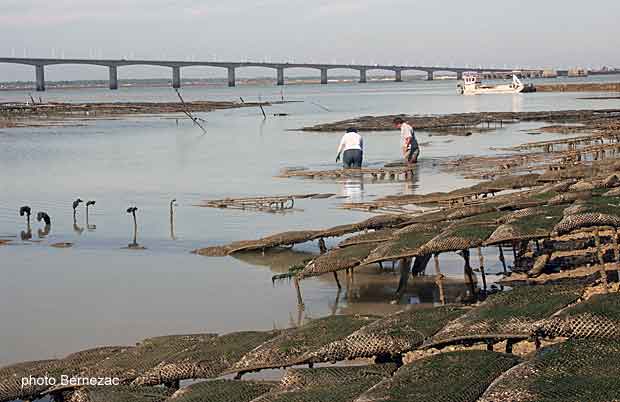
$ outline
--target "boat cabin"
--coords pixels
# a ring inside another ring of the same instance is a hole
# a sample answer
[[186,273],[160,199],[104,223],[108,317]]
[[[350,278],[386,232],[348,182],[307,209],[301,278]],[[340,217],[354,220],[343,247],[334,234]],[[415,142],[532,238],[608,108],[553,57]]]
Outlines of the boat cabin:
[[473,85],[480,84],[482,83],[480,75],[477,73],[464,73],[463,76],[463,80],[465,85]]

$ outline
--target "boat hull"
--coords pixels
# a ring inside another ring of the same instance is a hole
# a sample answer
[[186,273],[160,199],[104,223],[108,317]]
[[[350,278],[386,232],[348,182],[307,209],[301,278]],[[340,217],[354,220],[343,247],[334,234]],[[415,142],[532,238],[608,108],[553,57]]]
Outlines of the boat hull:
[[495,85],[483,85],[478,76],[466,77],[463,83],[457,84],[457,92],[463,95],[495,94],[514,94],[524,92],[526,87],[517,77],[513,75],[513,80],[511,84]]
[[494,94],[514,94],[523,92],[525,86],[514,87],[510,85],[497,85],[499,86],[477,87],[461,86],[459,92],[464,95]]

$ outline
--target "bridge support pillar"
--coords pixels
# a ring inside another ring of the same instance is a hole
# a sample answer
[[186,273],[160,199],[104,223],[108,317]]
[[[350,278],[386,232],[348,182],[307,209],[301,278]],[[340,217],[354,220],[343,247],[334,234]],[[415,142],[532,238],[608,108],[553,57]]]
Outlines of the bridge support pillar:
[[463,78],[463,72],[461,71],[459,71],[455,74],[457,74],[457,80],[462,80]]
[[284,85],[284,68],[282,67],[278,67],[277,70],[277,85],[281,86]]
[[235,87],[236,85],[235,68],[233,67],[228,67],[228,86],[231,87]]
[[45,91],[46,87],[45,86],[45,76],[44,65],[37,65],[35,66],[36,84],[36,91]]
[[173,66],[172,69],[172,87],[176,89],[181,88],[181,81],[180,66]]
[[118,88],[118,77],[117,66],[109,66],[109,86],[110,90],[117,90]]
[[367,70],[365,69],[361,69],[360,72],[360,78],[359,83],[367,83]]
[[434,79],[434,75],[433,71],[428,71],[427,74],[427,79],[428,81],[432,81]]
[[400,70],[395,70],[395,82],[402,82],[402,71]]
[[321,68],[321,84],[326,85],[324,84],[328,84],[328,78],[327,73],[328,75],[328,69],[326,68]]

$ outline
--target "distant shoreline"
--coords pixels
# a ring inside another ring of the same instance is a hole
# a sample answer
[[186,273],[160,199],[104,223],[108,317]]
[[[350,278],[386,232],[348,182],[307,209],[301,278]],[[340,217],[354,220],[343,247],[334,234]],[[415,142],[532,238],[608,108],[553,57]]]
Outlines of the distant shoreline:
[[[87,80],[83,81],[46,81],[46,90],[87,89],[109,89],[109,84],[107,80]],[[171,87],[171,81],[166,79],[146,79],[142,80],[119,80],[119,89],[134,88],[154,88]],[[214,88],[227,87],[227,79],[190,79],[181,82],[182,88],[191,87],[210,87]],[[0,91],[35,91],[35,82],[0,82]],[[260,78],[258,79],[237,79],[237,86],[253,86],[257,85],[272,86],[276,87],[276,80],[269,78]],[[286,80],[286,85],[305,85],[320,84],[320,79],[312,77],[300,77]],[[329,83],[357,83],[360,78],[349,76],[336,77],[329,78]],[[368,82],[379,82],[394,81],[393,76],[378,76],[374,77],[368,77]],[[421,76],[408,76],[403,78],[403,81],[422,81],[426,79]],[[439,81],[449,79],[455,79],[455,77],[436,77],[435,79]]]

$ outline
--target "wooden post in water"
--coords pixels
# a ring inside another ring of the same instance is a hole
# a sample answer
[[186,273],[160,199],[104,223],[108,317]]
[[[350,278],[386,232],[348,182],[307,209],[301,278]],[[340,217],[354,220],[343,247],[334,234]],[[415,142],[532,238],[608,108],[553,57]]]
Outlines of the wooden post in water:
[[333,272],[335,281],[337,285],[339,292],[342,288],[342,287],[339,280],[338,275],[336,271]]
[[406,290],[408,282],[411,264],[411,258],[406,257],[399,260],[400,272],[400,277],[398,287],[396,293],[397,299],[401,299],[400,298]]
[[464,260],[464,270],[466,281],[470,288],[472,300],[476,297],[476,295],[473,271],[470,264],[470,253],[469,249],[464,249],[466,250],[462,250],[462,256]]
[[594,232],[595,242],[600,268],[601,279],[603,284],[605,288],[605,293],[607,293],[608,287],[607,275],[605,267],[604,259],[602,254],[600,240],[599,228],[597,227]]
[[321,237],[318,242],[319,246],[319,249],[321,254],[325,254],[327,251],[327,249],[324,238]]
[[484,263],[484,257],[482,253],[482,248],[478,246],[479,265],[480,263],[479,268],[481,273],[483,284],[483,289],[485,293],[487,290],[487,286],[485,270]]
[[302,295],[301,293],[299,280],[297,276],[295,276],[294,279],[294,285],[296,290],[298,306],[299,307],[303,309],[304,304],[303,301]]
[[503,269],[504,273],[507,273],[507,268],[505,259],[501,243],[498,247],[499,249],[499,259],[502,264]]
[[445,294],[443,284],[443,275],[441,274],[439,260],[439,256],[438,254],[434,254],[435,271],[436,275],[436,283],[438,287],[439,291],[440,299],[441,304],[444,305],[446,304]]
[[172,199],[170,202],[169,207],[170,227],[170,235],[172,240],[176,240],[176,237],[174,231],[174,211],[173,207],[175,206],[176,199]]

